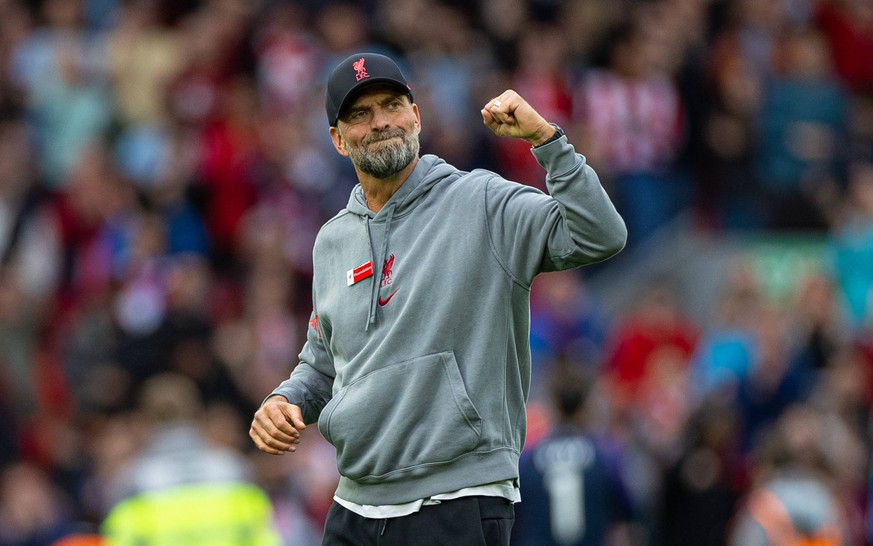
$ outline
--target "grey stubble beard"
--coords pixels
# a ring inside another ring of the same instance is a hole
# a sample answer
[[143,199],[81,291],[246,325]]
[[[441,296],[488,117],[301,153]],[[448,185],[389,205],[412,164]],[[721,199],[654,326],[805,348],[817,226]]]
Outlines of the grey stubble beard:
[[[420,147],[418,136],[415,132],[408,133],[398,128],[376,133],[365,138],[359,147],[346,146],[352,162],[360,171],[377,179],[385,179],[401,171],[413,161],[418,155]],[[372,143],[389,139],[394,137],[400,137],[400,143],[391,142],[383,144],[373,151],[368,151],[367,147]]]

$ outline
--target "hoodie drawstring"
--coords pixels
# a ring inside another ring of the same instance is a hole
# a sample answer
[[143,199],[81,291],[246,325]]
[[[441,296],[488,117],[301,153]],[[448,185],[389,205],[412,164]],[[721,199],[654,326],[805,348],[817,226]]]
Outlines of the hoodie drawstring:
[[[392,220],[396,207],[396,203],[387,204],[385,229],[380,250],[378,254],[373,257],[373,267],[374,271],[370,307],[368,321],[365,330],[369,330],[369,326],[375,323],[376,317],[376,312],[382,274],[382,265],[384,262],[387,251]],[[372,240],[372,236],[369,229],[370,225],[368,218],[368,234]]]

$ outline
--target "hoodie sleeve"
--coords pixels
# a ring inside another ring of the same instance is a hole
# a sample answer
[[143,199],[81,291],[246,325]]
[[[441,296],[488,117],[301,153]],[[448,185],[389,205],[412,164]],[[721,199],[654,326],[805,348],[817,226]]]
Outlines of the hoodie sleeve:
[[547,171],[546,183],[550,196],[528,186],[507,181],[497,177],[488,182],[485,199],[486,218],[494,250],[507,272],[527,287],[539,272],[568,269],[605,260],[617,254],[625,245],[627,232],[624,222],[600,183],[598,176],[564,136],[556,141],[531,150],[536,159]]
[[310,319],[307,334],[307,340],[304,345],[299,356],[299,362],[292,372],[289,378],[281,383],[270,395],[283,395],[289,402],[300,407],[302,412],[304,421],[307,425],[316,422],[322,410],[332,397],[332,390],[335,374],[333,363],[325,347],[319,324],[317,312],[313,309]]

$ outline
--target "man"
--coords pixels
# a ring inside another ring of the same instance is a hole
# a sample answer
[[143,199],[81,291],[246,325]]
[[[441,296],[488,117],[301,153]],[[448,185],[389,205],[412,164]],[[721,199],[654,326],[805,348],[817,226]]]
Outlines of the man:
[[551,196],[484,171],[462,172],[433,155],[419,156],[420,115],[409,85],[392,59],[366,52],[344,59],[329,76],[326,105],[331,137],[337,152],[351,159],[359,179],[346,208],[322,227],[313,249],[313,309],[306,343],[291,377],[274,390],[254,416],[250,435],[260,450],[276,455],[295,450],[302,429],[317,421],[323,436],[336,447],[340,480],[325,527],[324,544],[507,544],[514,514],[511,503],[518,500],[518,459],[525,437],[525,404],[530,385],[529,288],[537,272],[577,267],[614,256],[626,241],[626,228],[593,172],[556,126],[551,125],[514,91],[503,92],[481,111],[484,123],[497,135],[527,140],[547,172]]
[[520,481],[525,486],[525,502],[521,503],[512,532],[512,544],[516,546],[592,546],[604,544],[631,544],[631,528],[632,508],[630,498],[622,483],[618,471],[588,432],[586,404],[592,385],[590,380],[567,373],[557,373],[553,379],[552,399],[556,422],[548,437],[523,452],[519,466]]

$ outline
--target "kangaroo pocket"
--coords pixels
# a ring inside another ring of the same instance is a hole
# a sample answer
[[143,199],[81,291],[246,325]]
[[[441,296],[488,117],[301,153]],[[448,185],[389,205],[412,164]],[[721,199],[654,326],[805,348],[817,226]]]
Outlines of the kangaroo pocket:
[[478,446],[481,429],[481,418],[468,395],[453,354],[446,352],[421,357],[389,366],[366,375],[343,388],[324,409],[318,423],[322,435],[337,448],[337,468],[346,477],[366,483],[390,481],[423,472],[430,466],[448,462]]

